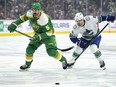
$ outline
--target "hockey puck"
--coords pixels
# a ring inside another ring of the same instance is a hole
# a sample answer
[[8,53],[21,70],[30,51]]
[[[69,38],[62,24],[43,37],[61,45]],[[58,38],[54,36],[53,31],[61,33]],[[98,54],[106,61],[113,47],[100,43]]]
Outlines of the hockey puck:
[[55,83],[55,85],[59,85],[61,83]]

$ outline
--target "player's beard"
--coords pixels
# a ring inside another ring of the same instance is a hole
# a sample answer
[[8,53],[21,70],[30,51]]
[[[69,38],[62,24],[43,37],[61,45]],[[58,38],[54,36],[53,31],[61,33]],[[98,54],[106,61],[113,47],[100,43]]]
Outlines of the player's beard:
[[35,18],[38,14],[37,13],[33,13],[33,15]]
[[81,26],[81,23],[78,23],[78,26]]
[[40,17],[40,13],[33,13],[33,16],[38,19]]
[[85,22],[83,21],[78,23],[77,22],[78,26],[83,27],[85,24]]
[[83,27],[84,24],[82,23],[78,23],[78,26]]

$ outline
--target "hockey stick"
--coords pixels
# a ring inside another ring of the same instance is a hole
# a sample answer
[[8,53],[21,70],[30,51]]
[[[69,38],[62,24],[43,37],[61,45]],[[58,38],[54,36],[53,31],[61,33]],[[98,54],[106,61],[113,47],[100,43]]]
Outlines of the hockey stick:
[[[71,47],[64,49],[62,49],[54,47],[53,48],[57,50],[64,51],[62,52],[68,51],[74,48],[74,46],[71,46]],[[14,31],[18,33],[19,33],[30,38],[32,38],[32,37],[24,33],[17,30]],[[40,41],[39,41],[40,43],[42,42]]]
[[100,35],[103,30],[107,27],[109,23],[107,23],[98,34],[91,39],[90,43],[87,44],[87,46],[80,54],[75,60],[75,62],[74,62],[70,64],[68,64],[69,67],[75,64],[76,60],[82,55],[82,54],[89,46],[97,37],[99,35]]

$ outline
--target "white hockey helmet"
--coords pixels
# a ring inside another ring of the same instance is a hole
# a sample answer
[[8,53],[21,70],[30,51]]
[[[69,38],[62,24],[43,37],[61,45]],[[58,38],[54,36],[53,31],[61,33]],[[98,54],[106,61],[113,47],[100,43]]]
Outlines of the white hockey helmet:
[[81,13],[76,13],[75,17],[74,18],[75,21],[78,21],[84,19],[84,17],[82,13],[80,12]]

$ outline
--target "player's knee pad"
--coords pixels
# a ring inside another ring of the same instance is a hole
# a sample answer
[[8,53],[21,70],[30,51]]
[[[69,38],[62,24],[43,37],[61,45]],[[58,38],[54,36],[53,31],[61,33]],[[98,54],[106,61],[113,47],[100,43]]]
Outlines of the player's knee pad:
[[93,44],[89,46],[90,49],[92,53],[94,53],[98,51],[97,45]]
[[78,46],[77,46],[74,51],[79,54],[84,50],[80,47]]
[[38,47],[33,46],[35,45],[29,44],[26,49],[26,55],[29,56],[33,56],[33,54],[37,48]]
[[50,48],[47,50],[48,55],[52,57],[56,57],[57,53],[58,52],[54,49]]
[[98,50],[97,45],[93,44],[91,46],[90,44],[90,49],[93,54],[94,54],[96,58],[98,58],[102,55],[101,51]]
[[77,46],[74,51],[72,55],[74,57],[76,57],[80,55],[80,53],[84,50],[78,46]]

